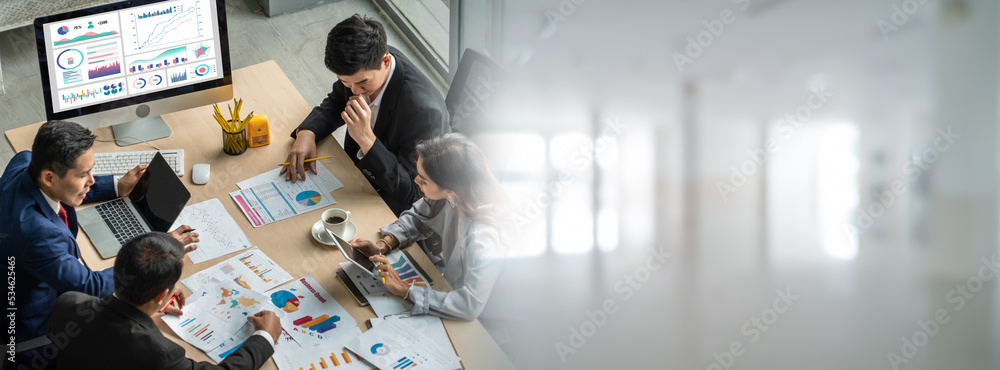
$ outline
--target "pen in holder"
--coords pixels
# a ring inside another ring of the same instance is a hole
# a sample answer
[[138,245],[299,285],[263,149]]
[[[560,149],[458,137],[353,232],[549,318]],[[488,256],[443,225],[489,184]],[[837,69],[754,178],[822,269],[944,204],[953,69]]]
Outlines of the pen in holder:
[[228,131],[230,130],[223,127],[223,150],[225,153],[233,156],[242,154],[247,150],[248,146],[245,129],[245,126],[243,129],[235,132]]
[[223,150],[226,154],[233,155],[238,155],[242,154],[247,150],[248,146],[246,131],[247,122],[254,117],[253,112],[247,115],[246,118],[241,119],[239,113],[242,106],[242,100],[238,100],[234,99],[235,109],[229,106],[230,118],[228,120],[223,117],[217,104],[213,105],[215,113],[213,117],[219,124],[223,132]]

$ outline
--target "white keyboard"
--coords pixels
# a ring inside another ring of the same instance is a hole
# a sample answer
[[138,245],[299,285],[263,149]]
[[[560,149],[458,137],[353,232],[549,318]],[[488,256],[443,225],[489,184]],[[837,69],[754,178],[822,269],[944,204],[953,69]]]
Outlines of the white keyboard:
[[95,164],[92,172],[94,176],[109,175],[120,177],[138,165],[145,165],[149,163],[157,152],[160,152],[173,171],[179,176],[184,176],[184,153],[183,149],[176,149],[172,150],[119,152],[95,153]]

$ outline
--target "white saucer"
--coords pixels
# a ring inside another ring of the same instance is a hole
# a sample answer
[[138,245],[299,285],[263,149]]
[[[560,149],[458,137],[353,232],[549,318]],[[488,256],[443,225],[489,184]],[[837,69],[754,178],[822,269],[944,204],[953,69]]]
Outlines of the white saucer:
[[[312,235],[315,240],[323,244],[330,246],[336,246],[335,242],[329,233],[326,229],[322,220],[318,220],[313,226],[311,230]],[[342,235],[337,235],[344,241],[350,242],[357,236],[357,229],[355,224],[351,221],[347,221],[347,224]]]

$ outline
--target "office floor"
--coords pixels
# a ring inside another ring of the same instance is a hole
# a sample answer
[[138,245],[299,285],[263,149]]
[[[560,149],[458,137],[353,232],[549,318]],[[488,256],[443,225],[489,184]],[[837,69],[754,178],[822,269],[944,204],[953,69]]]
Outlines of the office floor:
[[[252,1],[230,0],[227,5],[232,68],[239,68],[274,59],[308,102],[318,104],[329,92],[335,76],[325,68],[322,61],[327,34],[336,22],[358,12],[388,24],[386,18],[370,0],[344,0],[310,9],[268,19]],[[0,33],[0,56],[5,92],[0,95],[0,132],[45,120],[33,27],[28,26]],[[387,27],[388,42],[401,50],[413,60],[416,55],[393,28]],[[0,141],[0,166],[4,166],[15,153],[5,139]],[[334,134],[342,143],[344,134],[342,130]],[[427,75],[430,70],[421,63],[417,63]]]

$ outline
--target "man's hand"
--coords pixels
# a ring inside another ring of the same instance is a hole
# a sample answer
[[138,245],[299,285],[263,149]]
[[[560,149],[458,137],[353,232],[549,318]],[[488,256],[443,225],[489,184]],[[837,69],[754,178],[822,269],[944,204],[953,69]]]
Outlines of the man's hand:
[[307,169],[316,175],[316,161],[304,163],[306,159],[316,158],[316,152],[315,133],[307,129],[301,129],[296,134],[296,139],[286,159],[290,164],[283,167],[279,174],[284,174],[286,180],[294,183],[299,179],[304,181],[306,175],[305,170]]
[[279,319],[273,312],[265,310],[255,314],[252,316],[248,317],[248,320],[254,328],[254,330],[265,330],[271,335],[275,344],[276,344],[281,334],[281,327]]
[[176,286],[174,290],[172,291],[171,296],[176,297],[164,308],[163,312],[170,315],[179,316],[183,315],[182,309],[185,303],[186,298],[182,287]]
[[118,196],[123,197],[128,196],[146,169],[148,165],[138,165],[121,177],[118,181]]
[[185,254],[193,251],[197,249],[197,246],[192,244],[200,241],[198,233],[191,231],[195,229],[187,225],[181,225],[176,229],[167,233],[185,245]]
[[365,98],[361,96],[353,96],[348,100],[347,105],[341,115],[347,127],[348,135],[358,143],[362,152],[362,155],[366,155],[375,142],[376,138],[371,126],[371,110]]

